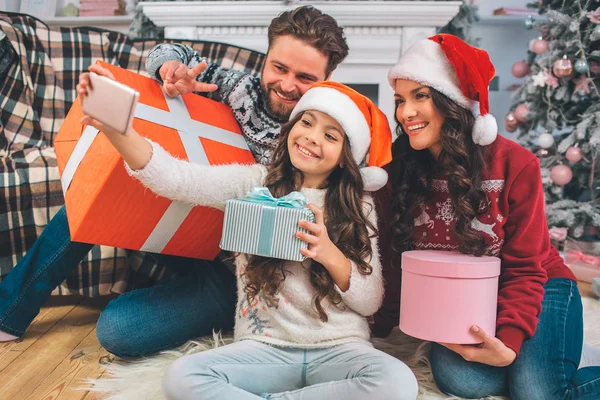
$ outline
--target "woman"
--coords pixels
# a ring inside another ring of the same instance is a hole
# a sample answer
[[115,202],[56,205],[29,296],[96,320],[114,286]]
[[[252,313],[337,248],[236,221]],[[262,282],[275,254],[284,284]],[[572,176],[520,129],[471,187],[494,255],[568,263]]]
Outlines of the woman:
[[[429,249],[458,251],[469,254],[498,256],[502,262],[498,300],[497,332],[485,332],[475,325],[471,330],[484,344],[477,346],[432,343],[430,358],[435,380],[441,391],[466,398],[477,398],[493,395],[509,395],[511,399],[600,399],[600,367],[578,368],[581,356],[583,333],[581,298],[574,277],[550,242],[544,211],[544,201],[539,162],[532,153],[513,142],[497,136],[497,124],[489,113],[488,84],[496,72],[487,53],[468,45],[452,35],[436,35],[411,46],[389,73],[390,82],[395,91],[397,123],[400,135],[394,146],[394,160],[391,166],[393,247],[400,252],[411,249]],[[399,294],[392,287],[400,279],[388,277],[387,302],[376,317],[375,334],[384,334],[395,322],[389,315],[397,315]],[[479,102],[479,116],[474,117],[471,108]],[[390,273],[400,273],[398,267]]]

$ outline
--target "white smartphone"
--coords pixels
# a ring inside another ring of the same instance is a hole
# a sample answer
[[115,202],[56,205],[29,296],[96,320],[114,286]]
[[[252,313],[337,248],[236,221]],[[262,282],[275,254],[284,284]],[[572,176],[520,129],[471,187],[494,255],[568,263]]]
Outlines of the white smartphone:
[[139,95],[138,91],[126,85],[92,72],[90,75],[91,88],[88,88],[88,92],[83,101],[82,109],[84,113],[112,128],[125,136],[131,127],[132,122]]

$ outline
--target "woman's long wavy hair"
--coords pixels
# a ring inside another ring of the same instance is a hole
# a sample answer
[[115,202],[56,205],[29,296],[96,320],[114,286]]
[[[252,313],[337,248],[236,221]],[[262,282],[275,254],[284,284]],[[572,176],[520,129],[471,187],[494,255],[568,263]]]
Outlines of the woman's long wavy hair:
[[[342,168],[338,167],[330,175],[326,183],[327,190],[324,203],[324,221],[331,240],[347,258],[355,263],[360,273],[367,275],[373,271],[369,263],[372,253],[369,231],[376,235],[376,227],[368,221],[363,206],[364,189],[360,171],[353,158],[348,140],[344,139],[342,154]],[[247,267],[242,276],[245,281],[245,293],[250,303],[258,296],[271,307],[278,305],[276,295],[286,277],[283,260],[254,256],[250,256]],[[288,137],[292,128],[302,118],[301,114],[282,127],[281,136],[266,178],[265,184],[276,198],[302,189],[303,174],[292,165],[287,146]],[[316,290],[313,305],[321,321],[328,322],[328,317],[321,302],[326,298],[336,306],[342,301],[340,295],[334,288],[334,281],[322,264],[308,258],[304,263],[310,263],[310,280]]]
[[430,192],[433,177],[447,177],[451,201],[457,219],[453,232],[458,242],[460,252],[480,256],[487,253],[483,237],[479,232],[471,228],[471,221],[478,215],[487,211],[486,197],[481,188],[482,173],[486,167],[484,147],[472,143],[471,133],[475,122],[473,114],[433,88],[429,88],[434,105],[445,118],[441,130],[441,151],[437,161],[428,149],[418,150],[412,149],[407,135],[402,133],[402,128],[397,119],[399,138],[394,142],[391,179],[393,188],[392,206],[394,211],[392,226],[395,238],[394,249],[398,252],[412,249],[411,241],[414,225],[414,213],[424,207],[424,197]]

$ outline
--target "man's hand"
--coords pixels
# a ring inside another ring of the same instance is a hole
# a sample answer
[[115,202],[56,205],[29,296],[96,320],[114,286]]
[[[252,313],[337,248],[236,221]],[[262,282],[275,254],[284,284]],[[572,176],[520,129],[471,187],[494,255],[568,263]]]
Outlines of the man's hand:
[[163,87],[165,91],[170,97],[174,97],[192,92],[211,92],[217,90],[218,86],[214,84],[203,83],[196,80],[197,76],[203,72],[208,67],[205,61],[190,69],[187,65],[175,60],[171,60],[164,63],[158,71],[163,81]]
[[470,332],[483,341],[481,345],[467,345],[438,343],[459,354],[467,361],[480,363],[498,367],[503,367],[512,364],[516,358],[516,353],[497,338],[489,335],[485,331],[479,327],[473,326]]

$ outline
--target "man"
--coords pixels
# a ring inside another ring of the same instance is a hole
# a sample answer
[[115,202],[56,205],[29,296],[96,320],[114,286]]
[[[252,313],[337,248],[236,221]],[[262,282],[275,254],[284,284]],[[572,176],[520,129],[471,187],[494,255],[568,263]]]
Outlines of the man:
[[[194,91],[209,92],[208,96],[230,106],[257,161],[267,164],[279,135],[281,124],[286,121],[297,101],[312,83],[327,79],[349,52],[343,32],[334,19],[310,6],[304,6],[281,14],[273,20],[269,28],[269,48],[262,74],[262,79],[214,65],[206,66],[190,48],[177,45],[159,45],[149,53],[147,67],[150,74],[164,81],[165,90],[172,96]],[[97,326],[97,337],[105,349],[121,357],[132,357],[149,354],[179,345],[194,337],[210,334],[214,330],[229,329],[233,326],[236,298],[236,287],[233,272],[218,260],[212,262],[167,256],[160,257],[175,272],[152,287],[128,292],[110,302],[100,316]],[[13,340],[23,335],[54,288],[58,286],[90,250],[92,245],[71,241],[66,214],[64,206],[50,222],[32,248],[0,284],[0,341]]]
[[305,6],[284,14],[272,21],[268,33],[269,46],[266,60],[259,78],[237,71],[222,68],[214,64],[207,68],[205,61],[191,48],[176,44],[159,44],[149,52],[146,64],[147,72],[163,83],[164,90],[171,96],[192,92],[208,92],[207,97],[220,101],[230,106],[257,161],[263,163],[269,163],[278,138],[281,124],[287,121],[293,108],[301,96],[313,83],[329,79],[333,71],[349,52],[342,32],[333,19],[310,6]]

